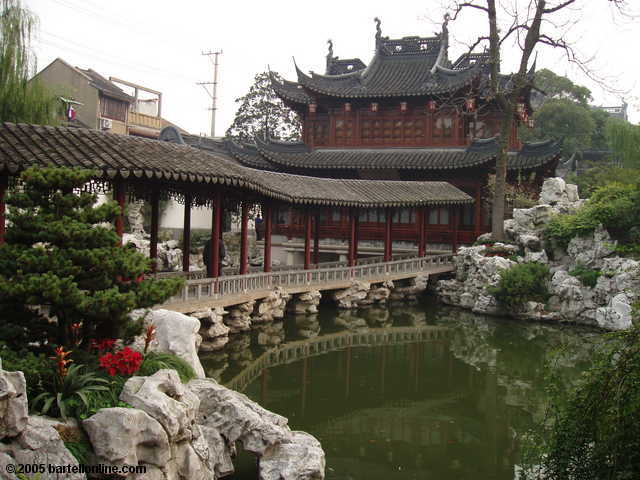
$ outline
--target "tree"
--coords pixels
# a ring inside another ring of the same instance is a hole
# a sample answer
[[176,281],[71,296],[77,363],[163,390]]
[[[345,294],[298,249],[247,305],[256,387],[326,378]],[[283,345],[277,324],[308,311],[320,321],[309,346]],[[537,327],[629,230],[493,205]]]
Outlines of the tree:
[[[517,1],[508,9],[499,4],[502,10],[498,10],[496,0],[477,0],[457,1],[452,3],[453,21],[466,11],[479,12],[486,17],[489,31],[479,37],[472,43],[470,51],[481,45],[488,47],[488,66],[490,74],[489,89],[489,98],[495,101],[502,113],[500,124],[499,148],[496,157],[496,177],[494,198],[492,210],[492,235],[495,240],[504,240],[505,191],[508,154],[508,142],[513,123],[516,119],[517,105],[526,92],[532,85],[532,80],[528,74],[531,67],[532,55],[539,45],[563,49],[570,60],[584,66],[571,46],[557,30],[552,18],[559,12],[575,4],[586,3],[579,0],[559,0],[552,2],[545,0],[527,0]],[[500,71],[503,44],[509,39],[514,40],[520,49],[520,55],[517,71],[509,76],[509,81],[505,81]],[[609,0],[621,9],[625,0]]]
[[619,159],[622,165],[627,168],[640,168],[640,126],[634,125],[619,119],[612,119],[606,126],[606,135],[611,149],[615,158]]
[[640,402],[640,327],[636,326],[629,331],[610,335],[595,355],[593,365],[585,374],[578,385],[567,389],[566,379],[553,378],[551,393],[553,400],[548,413],[549,421],[535,430],[524,448],[524,468],[519,478],[529,480],[548,479],[565,480],[634,479],[640,475],[640,424],[638,417]]
[[99,224],[113,221],[120,211],[116,202],[108,202],[96,207],[97,195],[81,190],[94,175],[92,171],[63,168],[31,168],[24,171],[20,177],[21,187],[8,195],[7,203],[10,207],[8,218],[10,225],[6,233],[6,243],[0,246],[0,316],[3,320],[1,337],[15,345],[23,346],[30,342],[38,342],[42,345],[52,341],[65,345],[82,332],[82,338],[119,337],[128,323],[127,314],[134,308],[150,307],[167,299],[179,289],[182,280],[166,280],[144,279],[144,273],[150,270],[150,261],[134,249],[119,247],[119,240],[114,230]]
[[550,70],[546,69],[541,69],[535,73],[534,83],[537,88],[543,91],[548,99],[567,99],[586,106],[592,99],[591,92],[588,88],[574,83],[568,78],[563,76],[559,76]]
[[62,113],[62,103],[38,82],[28,80],[36,70],[36,62],[30,46],[31,36],[37,24],[37,18],[26,9],[22,7],[20,0],[0,0],[0,121],[37,123],[42,124],[55,124]]
[[234,101],[240,104],[233,122],[225,134],[231,137],[243,141],[253,142],[255,137],[263,139],[271,138],[285,141],[299,140],[301,136],[301,124],[297,114],[287,107],[275,93],[271,85],[271,74],[281,83],[282,79],[276,73],[265,72],[255,75],[254,82],[247,94]]

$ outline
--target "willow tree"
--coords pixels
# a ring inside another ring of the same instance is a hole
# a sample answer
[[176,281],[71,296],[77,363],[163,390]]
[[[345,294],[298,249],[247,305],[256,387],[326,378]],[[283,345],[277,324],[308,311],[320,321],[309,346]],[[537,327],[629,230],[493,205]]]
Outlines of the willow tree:
[[55,124],[62,111],[62,104],[57,98],[36,81],[28,81],[36,70],[36,59],[31,48],[31,40],[37,26],[38,20],[29,10],[23,7],[20,0],[0,0],[0,121],[37,123],[42,124]]
[[[528,73],[532,66],[534,55],[538,47],[545,46],[564,50],[569,61],[577,64],[586,70],[587,66],[580,58],[571,44],[566,40],[561,13],[571,7],[587,8],[592,3],[585,0],[513,0],[508,7],[495,0],[452,1],[451,8],[453,15],[451,19],[455,20],[464,12],[472,12],[482,14],[486,19],[487,30],[472,43],[470,51],[482,45],[487,49],[490,78],[488,88],[490,100],[494,100],[501,111],[499,146],[496,158],[496,177],[492,210],[492,236],[497,240],[504,240],[504,224],[506,181],[509,139],[513,124],[516,119],[517,107],[527,90],[533,86],[533,80]],[[509,45],[513,44],[520,52],[517,71],[507,77],[499,72],[504,44]],[[626,0],[606,0],[616,8],[622,10],[626,4]],[[570,27],[565,20],[564,25]]]
[[640,169],[640,127],[619,119],[615,119],[608,122],[606,129],[606,136],[615,159],[618,160],[623,167],[628,168]]

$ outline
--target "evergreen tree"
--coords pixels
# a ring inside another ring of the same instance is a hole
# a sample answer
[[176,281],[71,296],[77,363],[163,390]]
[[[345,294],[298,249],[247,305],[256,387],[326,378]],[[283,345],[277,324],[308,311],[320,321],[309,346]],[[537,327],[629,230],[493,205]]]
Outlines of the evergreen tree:
[[0,121],[37,123],[38,124],[55,124],[62,113],[62,103],[38,82],[28,80],[36,70],[36,62],[30,46],[31,36],[37,24],[37,18],[26,9],[22,7],[20,0],[0,0]]
[[9,225],[6,234],[6,243],[0,246],[0,337],[22,348],[28,341],[44,344],[47,340],[67,345],[80,335],[85,339],[121,336],[128,325],[127,313],[136,308],[149,307],[162,302],[177,292],[183,281],[178,279],[165,280],[145,279],[144,272],[149,271],[150,261],[134,249],[120,247],[116,231],[99,224],[113,221],[119,213],[119,207],[114,201],[95,206],[97,195],[80,190],[95,175],[92,171],[64,168],[31,168],[21,173],[21,184],[7,197]]
[[[301,124],[297,114],[287,107],[276,95],[272,87],[269,72],[265,72],[255,75],[254,82],[247,94],[234,101],[240,104],[233,122],[225,134],[231,137],[243,141],[253,142],[255,136],[264,139],[268,137],[280,140],[292,141],[301,139]],[[274,72],[275,79],[281,82],[283,80]]]

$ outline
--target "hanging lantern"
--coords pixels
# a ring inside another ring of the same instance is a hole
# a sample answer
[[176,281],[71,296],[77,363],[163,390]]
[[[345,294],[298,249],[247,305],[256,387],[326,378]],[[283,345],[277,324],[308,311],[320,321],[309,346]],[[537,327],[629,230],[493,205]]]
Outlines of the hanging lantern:
[[535,121],[533,117],[529,117],[527,122],[527,126],[532,129],[535,127]]
[[525,110],[525,105],[523,102],[519,102],[516,106],[516,110],[518,114],[518,115],[522,116],[524,114]]
[[437,105],[435,100],[429,100],[427,103],[427,110],[432,113],[436,111]]
[[317,105],[316,103],[310,103],[308,109],[309,107],[309,113],[316,113]]
[[404,113],[406,112],[408,107],[407,102],[400,102],[400,110],[403,114]]
[[465,101],[465,108],[468,112],[472,112],[475,111],[475,98],[466,98]]
[[348,113],[351,112],[352,108],[352,106],[350,102],[346,102],[344,105],[344,112]]
[[370,105],[370,111],[373,112],[377,112],[378,110],[378,103],[376,102],[372,102]]
[[74,121],[76,118],[76,112],[75,108],[71,105],[69,105],[66,114],[68,122],[69,121]]

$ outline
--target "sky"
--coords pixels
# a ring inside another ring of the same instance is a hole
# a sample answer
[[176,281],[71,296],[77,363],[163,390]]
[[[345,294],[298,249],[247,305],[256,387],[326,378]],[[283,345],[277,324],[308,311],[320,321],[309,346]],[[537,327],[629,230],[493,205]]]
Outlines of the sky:
[[[342,58],[360,57],[367,64],[373,55],[375,30],[374,17],[381,18],[383,35],[393,38],[416,35],[428,37],[441,30],[444,0],[405,0],[401,2],[325,0],[319,2],[282,0],[269,2],[184,0],[180,2],[160,0],[22,0],[39,18],[40,23],[34,46],[40,71],[58,56],[74,66],[93,69],[106,77],[113,76],[163,92],[163,117],[194,134],[209,134],[211,97],[197,82],[213,81],[213,59],[201,53],[222,49],[220,57],[216,135],[223,135],[233,119],[238,106],[234,100],[247,92],[256,74],[270,68],[290,80],[296,80],[293,57],[302,70],[324,73],[327,39],[333,39],[334,54]],[[632,18],[616,16],[608,0],[578,0],[579,6],[553,16],[553,23],[543,25],[544,30],[552,33],[561,31],[585,59],[590,58],[589,69],[619,92],[604,88],[566,60],[562,52],[542,47],[538,53],[538,68],[548,68],[590,88],[596,105],[620,105],[623,97],[629,104],[631,122],[640,123],[640,57],[636,51],[640,40],[639,17]],[[480,11],[474,10],[464,14],[449,26],[451,37],[450,57],[453,61],[477,36],[486,34],[487,22]],[[502,71],[515,70],[519,52],[515,45],[505,43]],[[523,4],[526,0],[499,0],[503,12],[513,4]]]

